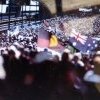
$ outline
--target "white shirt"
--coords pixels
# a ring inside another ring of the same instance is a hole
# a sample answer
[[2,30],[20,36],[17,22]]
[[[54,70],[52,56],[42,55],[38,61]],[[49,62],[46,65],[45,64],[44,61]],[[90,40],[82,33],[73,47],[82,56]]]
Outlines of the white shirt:
[[100,75],[96,74],[95,74],[93,70],[90,70],[89,72],[88,70],[84,76],[84,80],[90,82],[96,83],[100,83]]

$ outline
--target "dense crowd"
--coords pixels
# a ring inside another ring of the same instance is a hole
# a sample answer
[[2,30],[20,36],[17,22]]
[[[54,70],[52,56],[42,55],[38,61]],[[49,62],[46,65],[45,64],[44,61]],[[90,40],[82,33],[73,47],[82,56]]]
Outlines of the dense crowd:
[[24,32],[24,28],[23,30],[19,31],[19,33],[15,35],[11,35],[11,32],[10,34],[8,33],[2,33],[0,37],[0,47],[4,48],[2,47],[8,47],[14,44],[18,43],[22,46],[26,48],[27,47],[35,48],[37,40],[37,36],[36,33],[31,32],[29,31],[33,31],[31,29],[29,30],[26,29]]
[[[39,99],[48,100],[67,100],[65,99],[74,100],[97,100],[100,98],[100,94],[99,92],[100,90],[95,87],[95,82],[100,83],[100,76],[98,76],[98,82],[96,79],[95,81],[96,71],[92,76],[94,80],[91,80],[91,75],[86,75],[92,71],[93,72],[94,72],[96,67],[100,67],[100,51],[93,55],[83,55],[80,53],[70,54],[70,53],[67,49],[62,53],[61,58],[57,55],[53,55],[48,49],[44,49],[44,51],[40,51],[40,52],[30,50],[30,51],[16,45],[17,46],[12,46],[9,48],[5,50],[1,50],[0,61],[0,100],[34,100],[41,100]],[[98,75],[100,74],[98,70]]]
[[[63,18],[57,17],[55,22],[54,20],[56,19],[47,20],[44,25],[44,23],[40,24],[39,26],[35,27],[35,29],[30,26],[25,28],[21,28],[18,33],[19,34],[4,33],[0,34],[0,100],[41,100],[39,99],[48,100],[67,100],[65,99],[72,100],[99,100],[100,96],[100,88],[98,88],[99,85],[95,85],[95,82],[96,83],[100,84],[100,74],[99,70],[100,64],[100,51],[92,53],[90,55],[78,53],[71,54],[69,49],[67,49],[60,53],[55,54],[48,49],[47,48],[39,51],[37,47],[37,43],[38,31],[39,27],[42,27],[48,31],[53,32],[58,38],[63,43],[67,41],[66,36],[64,33],[63,27],[59,27],[59,23],[61,26],[63,22],[67,20],[74,19],[75,17],[74,18],[70,17],[66,18],[68,17]],[[54,26],[57,24],[57,27]]]
[[[66,15],[62,17],[59,17],[48,19],[44,22],[43,20],[42,23],[38,21],[37,25],[34,25],[34,22],[30,22],[30,25],[26,25],[26,24],[22,26],[16,26],[19,28],[19,32],[18,34],[14,34],[14,32],[16,29],[16,27],[10,27],[12,28],[8,31],[10,31],[10,35],[9,36],[9,32],[5,32],[1,34],[0,35],[0,47],[4,47],[12,44],[16,41],[20,42],[23,44],[27,44],[24,42],[28,41],[27,42],[34,45],[35,44],[36,44],[38,34],[39,30],[39,28],[43,27],[46,30],[50,32],[51,32],[56,35],[59,40],[64,44],[64,47],[67,43],[68,37],[70,35],[73,28],[77,31],[81,33],[82,34],[89,36],[94,36],[92,37],[100,38],[99,31],[99,24],[100,26],[99,19],[99,15],[87,18],[80,18],[77,16],[68,16]],[[88,20],[88,24],[87,22]],[[24,43],[22,43],[23,41]]]

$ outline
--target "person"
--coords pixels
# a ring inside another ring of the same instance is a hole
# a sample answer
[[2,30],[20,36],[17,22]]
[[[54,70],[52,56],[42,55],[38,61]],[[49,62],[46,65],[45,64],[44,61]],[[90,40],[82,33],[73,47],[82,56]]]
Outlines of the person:
[[47,50],[49,49],[43,49],[45,50],[40,52],[35,56],[34,61],[38,63],[42,62],[46,60],[51,60],[53,58],[52,53]]
[[97,88],[97,89],[100,94],[100,54],[96,54],[94,58],[94,70],[90,70],[86,72],[84,76],[84,80],[88,82],[94,83],[96,88]]

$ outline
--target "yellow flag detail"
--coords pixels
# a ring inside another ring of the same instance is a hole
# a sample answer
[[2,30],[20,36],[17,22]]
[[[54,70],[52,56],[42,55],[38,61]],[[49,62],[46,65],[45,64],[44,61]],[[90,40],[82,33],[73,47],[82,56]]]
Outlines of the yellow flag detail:
[[56,36],[54,35],[52,35],[50,39],[50,47],[56,47],[58,44],[58,40]]

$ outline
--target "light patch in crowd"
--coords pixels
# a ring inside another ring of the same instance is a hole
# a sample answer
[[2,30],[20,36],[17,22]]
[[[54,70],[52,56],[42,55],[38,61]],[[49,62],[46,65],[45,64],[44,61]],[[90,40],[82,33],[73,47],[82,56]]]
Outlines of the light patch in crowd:
[[4,60],[2,56],[0,56],[0,79],[3,80],[6,78],[6,71],[5,71],[3,66]]
[[100,51],[97,51],[96,54],[99,55],[100,55]]
[[95,61],[96,63],[100,64],[100,56],[96,56],[94,59],[94,63]]
[[53,54],[51,55],[53,56],[57,55],[61,61],[61,53],[55,51],[48,48],[45,48],[37,47],[37,51],[40,52],[45,50],[43,49],[46,49]]
[[66,49],[62,52],[70,53],[70,50],[68,49]]
[[82,55],[79,51],[78,53],[74,53],[74,56],[76,56],[81,60],[82,59]]
[[18,51],[16,47],[12,45],[13,46],[11,46],[7,49],[12,50],[15,52],[15,56],[18,60],[21,54],[19,50]]
[[19,31],[19,26],[16,26],[14,30],[15,31],[8,30],[8,35],[14,36],[18,35]]

